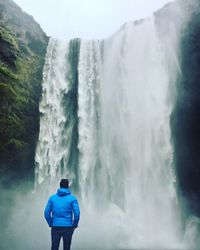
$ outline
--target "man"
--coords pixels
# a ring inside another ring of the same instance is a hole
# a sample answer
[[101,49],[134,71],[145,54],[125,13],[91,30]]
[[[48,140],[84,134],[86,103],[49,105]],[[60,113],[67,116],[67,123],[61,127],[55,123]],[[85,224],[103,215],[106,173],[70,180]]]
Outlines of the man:
[[63,238],[63,250],[70,250],[72,236],[74,229],[78,227],[78,225],[80,214],[79,206],[76,197],[72,195],[68,187],[69,185],[68,179],[62,179],[60,182],[60,187],[57,191],[57,194],[51,196],[49,199],[44,212],[45,218],[48,224],[51,228],[51,237],[52,245],[51,250],[58,250],[59,248],[61,237]]

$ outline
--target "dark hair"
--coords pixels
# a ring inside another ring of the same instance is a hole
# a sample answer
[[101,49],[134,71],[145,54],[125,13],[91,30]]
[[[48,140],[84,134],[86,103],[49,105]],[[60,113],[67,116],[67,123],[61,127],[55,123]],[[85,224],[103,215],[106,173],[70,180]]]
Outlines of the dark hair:
[[62,179],[60,182],[60,188],[68,188],[69,184],[69,183],[68,179]]

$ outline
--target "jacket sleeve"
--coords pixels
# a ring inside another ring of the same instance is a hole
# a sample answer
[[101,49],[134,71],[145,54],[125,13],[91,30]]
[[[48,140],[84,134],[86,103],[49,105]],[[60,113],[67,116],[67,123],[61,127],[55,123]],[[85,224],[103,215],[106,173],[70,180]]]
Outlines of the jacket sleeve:
[[74,218],[73,221],[73,227],[78,227],[78,224],[80,216],[80,212],[79,205],[77,199],[75,199],[72,204]]
[[52,210],[52,204],[51,199],[50,197],[45,208],[44,212],[44,216],[47,222],[50,227],[52,226],[52,218],[51,214]]

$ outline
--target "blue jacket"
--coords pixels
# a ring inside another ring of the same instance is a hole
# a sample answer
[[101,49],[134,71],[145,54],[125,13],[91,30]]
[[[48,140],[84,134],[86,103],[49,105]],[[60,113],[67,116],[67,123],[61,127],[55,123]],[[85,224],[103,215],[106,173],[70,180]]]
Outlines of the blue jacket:
[[61,188],[57,190],[57,194],[51,196],[49,199],[44,212],[44,215],[47,222],[50,227],[54,226],[73,227],[77,227],[79,222],[80,212],[78,202],[76,198],[71,193],[69,189]]

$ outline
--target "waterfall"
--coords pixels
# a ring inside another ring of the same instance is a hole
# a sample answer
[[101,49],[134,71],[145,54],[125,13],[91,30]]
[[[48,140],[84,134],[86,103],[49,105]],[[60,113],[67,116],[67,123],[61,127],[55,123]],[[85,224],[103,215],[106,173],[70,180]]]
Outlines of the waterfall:
[[[54,186],[59,183],[60,177],[67,177],[72,181],[71,186],[79,198],[81,206],[82,215],[80,225],[75,242],[77,249],[116,248],[175,248],[180,247],[179,230],[179,210],[176,194],[176,180],[173,162],[173,147],[171,143],[170,124],[170,117],[174,101],[171,95],[175,88],[175,82],[172,84],[171,79],[175,80],[179,65],[169,65],[170,61],[163,44],[157,33],[153,18],[138,22],[125,24],[119,31],[109,38],[101,41],[76,39],[69,42],[62,42],[51,38],[48,48],[44,70],[43,93],[40,105],[41,118],[40,123],[40,133],[36,153],[36,186],[40,185],[47,180]],[[172,67],[177,70],[168,71]]]
[[45,179],[50,178],[53,182],[64,174],[68,176],[72,179],[76,178],[76,157],[77,127],[77,90],[76,79],[77,75],[76,68],[76,64],[79,52],[78,43],[79,45],[79,40],[74,40],[69,43],[65,43],[54,39],[51,39],[49,43],[46,57],[46,61],[43,74],[43,90],[42,99],[40,105],[40,114],[41,112],[39,141],[37,147],[37,151],[35,159],[36,163],[36,168],[35,172],[36,176],[36,185],[42,183]]

